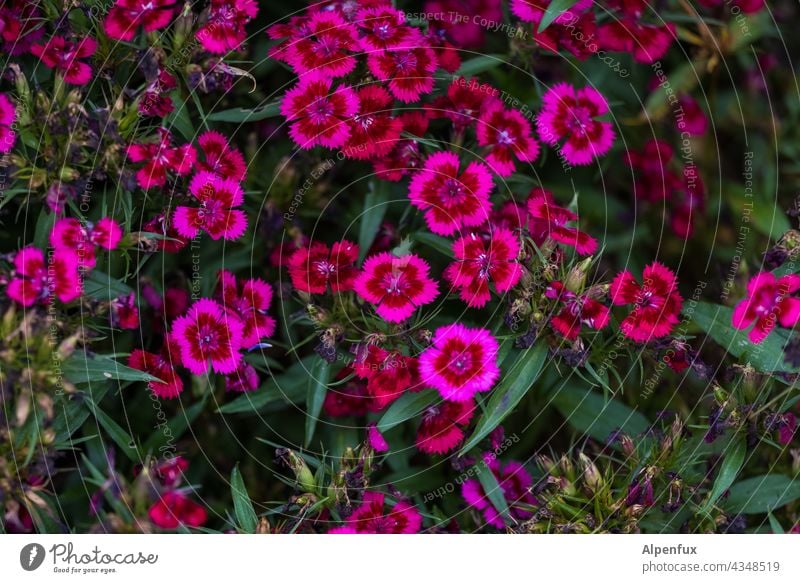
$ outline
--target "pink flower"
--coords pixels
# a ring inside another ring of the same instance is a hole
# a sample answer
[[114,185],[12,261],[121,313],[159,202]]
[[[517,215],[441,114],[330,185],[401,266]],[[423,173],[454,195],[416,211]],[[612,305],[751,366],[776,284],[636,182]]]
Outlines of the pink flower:
[[217,131],[207,131],[198,138],[198,143],[203,154],[203,159],[197,161],[197,166],[200,170],[213,173],[223,178],[239,181],[246,180],[246,165],[244,157],[238,149],[230,145],[226,137]]
[[322,294],[326,292],[329,287],[335,294],[352,290],[357,271],[354,265],[359,256],[359,246],[344,240],[334,243],[331,250],[322,242],[314,242],[308,247],[303,247],[295,251],[291,256],[288,263],[289,274],[293,285],[297,290],[305,293]]
[[359,296],[376,306],[376,312],[387,321],[397,323],[408,319],[418,307],[433,302],[438,294],[438,285],[429,275],[429,266],[424,260],[412,254],[399,257],[387,252],[368,257],[363,266],[363,271],[354,281],[354,289]]
[[[530,475],[521,464],[515,461],[510,461],[503,465],[491,454],[485,454],[484,462],[496,479],[509,508],[509,518],[521,521],[532,517],[531,511],[519,505],[523,504],[529,506],[539,504],[531,493],[532,479]],[[462,487],[462,495],[470,507],[474,508],[483,514],[486,523],[497,528],[502,529],[505,525],[505,520],[495,508],[479,480],[472,479],[465,482]]]
[[389,451],[389,446],[381,432],[378,429],[375,423],[369,423],[367,430],[367,439],[370,447],[377,453],[384,453]]
[[517,260],[520,250],[519,237],[507,228],[498,227],[485,237],[472,233],[453,242],[453,250],[456,261],[445,270],[444,276],[460,293],[460,297],[471,307],[482,307],[490,300],[489,281],[493,281],[498,293],[506,292],[517,284],[522,274],[522,268]]
[[[504,21],[503,12],[500,0],[428,0],[424,5],[424,13],[428,14],[428,24],[430,33],[445,38],[459,48],[480,50],[484,48],[486,32],[495,23],[500,23]],[[432,20],[430,15],[435,15]]]
[[556,205],[550,192],[541,188],[534,188],[528,201],[527,206],[530,215],[529,226],[533,238],[539,245],[548,238],[556,242],[574,247],[580,255],[590,255],[596,251],[598,245],[597,240],[575,227],[568,227],[567,223],[577,221],[578,217],[575,213]]
[[793,412],[788,412],[780,416],[777,421],[778,429],[778,442],[782,445],[787,445],[791,443],[797,430],[797,419]]
[[261,279],[249,279],[239,283],[233,273],[223,270],[220,274],[220,283],[218,295],[223,306],[231,315],[239,318],[243,324],[241,344],[245,349],[249,349],[256,345],[264,338],[268,338],[274,333],[276,324],[275,320],[266,314],[272,301],[273,293],[271,286]]
[[444,401],[429,407],[423,412],[416,439],[416,447],[421,451],[428,454],[445,454],[456,448],[464,440],[464,428],[468,425],[474,414],[475,405],[472,399],[461,402]]
[[573,341],[577,340],[583,324],[595,330],[599,330],[607,326],[610,320],[610,309],[587,295],[579,295],[567,289],[561,282],[555,281],[550,284],[546,290],[545,295],[550,299],[563,303],[563,307],[550,321],[552,327],[562,336],[568,340]]
[[[397,182],[420,166],[422,159],[419,148],[419,142],[413,138],[401,138],[390,152],[384,157],[371,160],[377,177],[383,180]],[[416,111],[398,115],[402,123],[402,131],[413,136],[422,136],[428,128],[428,118],[423,112]]]
[[792,329],[800,320],[800,299],[791,296],[800,289],[800,275],[787,275],[777,279],[773,273],[764,271],[758,273],[749,280],[747,287],[747,296],[735,307],[732,317],[732,324],[735,329],[743,330],[755,322],[754,326],[749,333],[750,340],[756,344],[762,342],[771,332],[776,324]]
[[[542,17],[553,0],[511,0],[510,6],[512,13],[524,21],[537,24],[541,22]],[[557,22],[569,21],[575,18],[575,15],[590,10],[593,4],[593,0],[579,0],[568,9],[562,12],[556,19]]]
[[432,345],[419,355],[419,366],[421,381],[438,390],[444,400],[461,402],[471,400],[476,393],[489,391],[500,376],[500,371],[497,364],[498,343],[488,330],[481,328],[468,328],[457,323],[436,329]]
[[117,222],[109,217],[101,218],[96,224],[89,223],[83,224],[77,218],[65,218],[57,219],[50,236],[51,245],[57,250],[67,250],[73,252],[78,259],[81,267],[87,269],[93,269],[96,263],[95,248],[99,247],[107,250],[115,250],[122,237],[122,229]]
[[461,163],[457,154],[450,152],[436,152],[427,158],[423,167],[412,178],[409,188],[409,197],[413,205],[424,211],[427,224],[432,232],[441,235],[451,235],[464,227],[475,227],[483,224],[488,220],[491,209],[489,196],[494,186],[489,169],[482,163],[475,161],[468,164],[464,170],[460,171]]
[[142,231],[155,234],[160,237],[153,240],[153,244],[156,249],[168,253],[176,253],[185,247],[189,241],[180,235],[175,228],[173,218],[167,216],[166,212],[159,212],[151,219],[142,225]]
[[140,186],[145,189],[164,186],[167,178],[167,171],[171,171],[180,176],[186,175],[191,171],[196,159],[196,152],[189,143],[175,148],[171,145],[172,137],[168,130],[161,128],[159,132],[159,141],[154,143],[140,143],[130,145],[127,150],[127,157],[134,162],[144,162],[144,166],[136,174],[137,180]]
[[16,140],[16,132],[11,128],[16,118],[16,111],[14,106],[5,94],[0,94],[0,154],[5,154],[11,150]]
[[422,524],[422,518],[415,506],[404,500],[400,500],[384,514],[384,494],[376,492],[365,492],[362,503],[350,516],[345,519],[345,525],[331,529],[328,533],[337,534],[411,534],[419,532]]
[[128,361],[128,366],[135,369],[140,370],[160,380],[158,381],[148,381],[148,387],[158,398],[169,399],[177,398],[184,389],[184,385],[177,370],[181,363],[179,356],[180,349],[171,335],[166,335],[163,345],[159,353],[152,353],[136,348],[131,354]]
[[216,302],[205,297],[195,302],[185,315],[175,320],[172,327],[175,340],[179,345],[183,364],[194,374],[207,374],[209,361],[214,372],[225,374],[236,370],[242,359],[239,351],[242,346],[243,325],[239,318],[232,315]]
[[291,122],[289,133],[293,140],[300,148],[309,149],[318,144],[330,148],[338,148],[344,145],[350,137],[351,132],[350,119],[359,112],[359,102],[356,93],[348,86],[342,85],[332,90],[331,80],[316,76],[304,76],[296,86],[286,92],[281,107],[281,113]]
[[419,100],[422,95],[429,93],[433,90],[434,82],[434,74],[438,67],[438,60],[434,51],[423,41],[411,47],[390,49],[370,52],[367,57],[367,66],[372,75],[381,81],[388,82],[388,89],[395,98],[404,103],[409,103]]
[[662,26],[644,23],[637,17],[624,14],[598,28],[596,43],[607,50],[631,53],[636,61],[642,63],[653,63],[664,56],[672,43],[677,37],[676,29],[674,24],[668,23]]
[[206,23],[197,31],[196,38],[207,51],[217,54],[223,54],[229,51],[237,50],[247,37],[246,24],[258,14],[258,3],[254,0],[211,0]]
[[594,119],[609,112],[609,107],[604,97],[595,89],[589,86],[577,90],[571,86],[564,83],[559,83],[552,87],[544,96],[542,109],[537,118],[537,126],[540,139],[550,146],[556,146],[561,140],[565,141],[559,150],[568,162],[575,165],[586,165],[591,163],[593,159],[606,153],[612,146],[615,136],[611,123]]
[[153,524],[164,529],[174,529],[181,525],[196,527],[202,526],[207,520],[206,510],[183,494],[177,491],[170,491],[163,494],[148,510],[148,515]]
[[404,12],[395,9],[387,4],[374,7],[369,7],[359,11],[355,22],[363,36],[358,40],[365,53],[386,51],[387,49],[404,47],[409,48],[423,44],[422,35],[417,28],[409,26],[406,22]]
[[683,110],[683,117],[676,117],[676,129],[680,132],[687,132],[693,136],[701,136],[706,133],[708,126],[708,118],[696,99],[690,95],[686,94],[679,99],[679,103]]
[[260,381],[258,374],[253,366],[243,361],[233,373],[225,376],[225,387],[226,391],[240,393],[254,391],[258,389]]
[[111,319],[112,326],[124,330],[134,330],[139,328],[139,311],[137,306],[135,293],[131,292],[130,294],[116,298],[110,303]]
[[674,273],[657,261],[645,267],[643,274],[644,284],[639,284],[629,271],[620,272],[611,283],[610,294],[613,305],[633,305],[634,309],[622,322],[620,328],[625,336],[637,342],[645,342],[668,335],[679,322],[678,316],[680,312],[683,300],[677,288],[677,280]]
[[22,249],[16,253],[14,260],[15,271],[6,291],[9,297],[25,307],[29,307],[37,303],[48,304],[54,296],[64,303],[72,301],[80,297],[82,293],[82,283],[79,271],[79,260],[76,254],[68,250],[56,250],[45,259],[44,253],[36,247],[30,246]]
[[354,70],[356,63],[355,54],[358,50],[358,41],[355,27],[344,20],[338,12],[317,12],[312,14],[304,25],[304,34],[293,41],[289,46],[286,60],[299,75],[314,73],[322,77],[338,77],[346,75]]
[[41,24],[43,19],[39,3],[28,0],[5,0],[0,6],[0,52],[16,56],[28,52],[32,44],[44,35],[45,29]]
[[355,416],[360,417],[365,415],[369,412],[379,410],[373,398],[366,391],[366,381],[353,376],[354,370],[349,367],[344,367],[336,376],[335,381],[343,381],[349,377],[352,378],[343,384],[338,384],[327,391],[323,407],[325,414],[332,417]]
[[212,173],[201,171],[194,176],[189,186],[189,191],[200,203],[199,207],[176,206],[173,218],[177,232],[184,237],[195,238],[202,229],[214,240],[224,239],[234,240],[242,236],[247,228],[247,218],[244,211],[233,208],[243,204],[244,194],[238,182],[231,179],[223,179]]
[[104,23],[105,32],[112,39],[128,41],[132,40],[140,26],[144,28],[145,32],[152,32],[168,26],[176,9],[177,0],[118,0],[109,11]]
[[414,358],[403,355],[396,351],[389,352],[374,345],[369,345],[361,356],[357,357],[353,366],[356,377],[367,380],[366,391],[374,400],[375,408],[382,409],[398,398],[406,391],[416,387],[418,382],[417,363]]
[[54,69],[62,76],[65,82],[76,85],[84,85],[92,79],[92,69],[88,64],[79,60],[89,58],[96,52],[97,44],[93,37],[86,36],[75,42],[71,42],[62,37],[54,36],[44,45],[34,45],[31,49],[31,53],[40,58],[43,64],[49,68]]
[[401,119],[391,115],[393,100],[390,94],[380,86],[366,86],[358,91],[358,98],[360,102],[360,113],[353,117],[350,123],[351,129],[351,137],[342,151],[345,156],[356,159],[369,159],[386,156],[393,149],[400,139],[403,124]]
[[539,145],[533,137],[530,123],[519,111],[505,109],[500,103],[496,103],[483,112],[478,122],[476,132],[478,144],[490,149],[486,159],[487,164],[500,176],[509,176],[515,171],[515,158],[521,162],[530,163],[535,161],[539,152]]
[[[481,84],[477,80],[458,77],[449,85],[445,96],[438,97],[428,109],[433,117],[439,118],[444,117],[450,119],[456,132],[463,132],[466,128],[474,126],[476,122],[483,112],[502,104],[499,99],[500,91],[488,84]],[[483,132],[487,144],[492,140],[492,127],[483,128],[479,125],[476,131]]]

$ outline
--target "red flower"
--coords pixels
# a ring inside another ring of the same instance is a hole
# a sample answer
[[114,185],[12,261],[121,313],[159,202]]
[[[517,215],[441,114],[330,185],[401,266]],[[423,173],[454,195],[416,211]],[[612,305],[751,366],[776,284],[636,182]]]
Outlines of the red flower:
[[416,388],[418,381],[417,366],[416,359],[403,355],[396,351],[389,352],[373,345],[369,345],[361,360],[357,359],[353,368],[357,377],[367,380],[367,393],[374,399],[375,407],[381,409],[398,398],[409,388]]
[[474,126],[480,115],[483,111],[497,103],[500,95],[500,91],[488,84],[481,84],[476,80],[457,77],[448,87],[446,96],[442,96],[435,99],[433,104],[427,108],[435,118],[445,117],[451,120],[456,131],[461,133],[468,127]]
[[359,247],[348,241],[335,242],[331,250],[322,242],[312,243],[309,248],[303,247],[293,253],[288,263],[289,274],[293,285],[298,291],[317,294],[325,293],[329,285],[334,294],[352,290],[357,273],[354,263],[358,259]]
[[151,240],[156,249],[168,253],[176,253],[185,247],[188,243],[188,239],[181,236],[175,228],[172,219],[167,217],[165,211],[157,214],[150,220],[142,226],[142,231],[148,233],[152,233],[159,236]]
[[356,23],[362,34],[359,42],[365,53],[380,52],[392,48],[417,46],[422,43],[422,36],[418,29],[410,26],[405,22],[405,13],[387,4],[363,9],[358,12],[356,19]]
[[243,358],[239,351],[242,347],[242,337],[243,325],[238,317],[232,315],[221,306],[212,300],[204,298],[195,302],[186,314],[176,319],[173,325],[173,335],[180,349],[182,362],[192,373],[199,375],[206,374],[210,363],[215,372],[226,374],[235,371]]
[[[394,182],[399,181],[405,176],[421,165],[422,157],[420,153],[418,140],[411,138],[403,138],[398,141],[390,152],[385,157],[372,160],[375,173],[380,179]],[[421,137],[427,130],[428,124],[428,117],[422,112],[417,111],[405,113],[399,116],[402,123],[402,132]]]
[[206,23],[198,30],[196,37],[202,46],[211,53],[221,54],[238,49],[247,37],[245,25],[257,15],[259,7],[255,0],[211,0]]
[[415,506],[404,500],[400,500],[389,510],[388,514],[384,514],[384,494],[376,492],[366,492],[360,506],[346,519],[344,526],[332,529],[328,532],[335,534],[409,534],[418,533],[421,527],[422,518]]
[[610,292],[613,305],[633,305],[634,309],[623,321],[620,327],[623,334],[634,341],[643,342],[668,335],[679,322],[678,316],[680,312],[683,300],[677,289],[677,279],[671,271],[660,263],[655,262],[644,268],[643,275],[644,283],[640,285],[629,271],[623,271],[616,276],[611,285]]
[[181,525],[196,527],[202,526],[207,520],[206,510],[183,494],[175,490],[162,495],[157,502],[152,505],[148,511],[148,515],[151,521],[157,526],[164,529],[174,529]]
[[584,324],[595,330],[599,330],[605,327],[610,322],[610,309],[588,295],[578,295],[567,289],[560,281],[550,283],[545,293],[546,297],[564,304],[562,309],[551,320],[552,327],[562,336],[571,342],[576,340]]
[[783,327],[792,328],[800,321],[800,299],[791,296],[800,289],[800,275],[787,275],[777,279],[772,272],[760,272],[750,279],[747,286],[748,296],[741,301],[735,308],[732,317],[732,324],[735,329],[743,330],[755,322],[755,325],[749,333],[750,340],[754,343],[760,343],[767,337],[778,323]]
[[243,210],[233,208],[243,204],[244,194],[238,182],[231,179],[223,179],[212,173],[201,171],[194,176],[189,186],[189,192],[200,202],[198,207],[177,206],[173,218],[174,224],[178,233],[184,237],[195,238],[202,229],[214,240],[224,239],[234,240],[242,236],[247,228],[247,217]]
[[271,286],[261,279],[249,279],[243,282],[240,287],[234,274],[223,270],[220,274],[220,283],[218,293],[222,306],[233,315],[237,316],[243,323],[242,346],[247,349],[256,345],[264,338],[270,337],[274,332],[276,323],[274,319],[267,315],[272,299],[273,294]]
[[535,161],[539,153],[539,143],[533,138],[531,124],[519,111],[505,109],[501,103],[496,103],[488,107],[481,115],[478,123],[476,132],[478,145],[490,148],[485,162],[500,176],[510,176],[516,168],[515,159],[529,164]]
[[172,19],[176,6],[176,0],[118,0],[110,10],[104,23],[105,32],[111,39],[130,41],[134,36],[140,26],[144,28],[145,32],[151,32],[166,27]]
[[578,220],[578,216],[574,213],[555,204],[552,193],[541,188],[534,188],[531,192],[531,196],[527,204],[530,215],[529,227],[532,235],[537,244],[541,244],[545,239],[549,238],[558,243],[574,247],[580,255],[591,255],[597,248],[597,240],[575,227],[568,227],[566,224]]
[[360,113],[354,116],[350,123],[351,128],[350,138],[342,151],[345,156],[356,159],[368,159],[386,156],[395,146],[399,140],[403,126],[402,120],[391,115],[393,99],[386,90],[378,86],[366,86],[358,91],[358,98],[360,102]]
[[288,47],[286,60],[300,76],[312,72],[324,77],[338,77],[346,75],[355,69],[356,62],[355,54],[359,49],[355,27],[345,21],[338,12],[317,12],[312,14],[304,24],[302,36],[295,37]]
[[196,152],[190,144],[186,144],[179,147],[173,147],[171,135],[168,130],[161,128],[159,132],[159,141],[155,143],[142,143],[130,145],[127,150],[128,158],[134,162],[145,162],[144,166],[136,174],[137,180],[140,186],[145,189],[162,186],[166,183],[167,171],[171,171],[181,176],[188,174],[192,169],[196,156]]
[[36,247],[28,246],[17,252],[14,258],[15,273],[8,285],[6,292],[11,299],[26,307],[30,307],[36,303],[50,304],[54,296],[64,303],[72,301],[80,297],[82,293],[82,282],[80,277],[78,256],[70,250],[56,250],[45,259],[44,253]]
[[0,6],[0,52],[16,56],[26,53],[30,48],[33,42],[37,41],[45,33],[45,27],[41,26],[42,16],[39,3],[28,0],[5,0]]
[[259,387],[260,379],[254,367],[246,362],[242,362],[234,372],[225,376],[225,387],[226,391],[240,393],[254,391]]
[[63,78],[65,82],[76,85],[84,85],[92,79],[92,69],[88,64],[79,60],[89,58],[96,52],[97,44],[94,38],[87,36],[76,42],[69,41],[62,37],[54,36],[44,45],[34,45],[31,49],[31,53],[40,58],[44,65],[57,71]]
[[[323,409],[326,415],[333,417],[355,416],[360,417],[370,412],[379,410],[374,399],[367,393],[367,381],[353,377],[351,380],[342,385],[337,385],[329,389],[326,394]],[[336,376],[335,380],[340,381],[355,373],[351,367],[344,367]]]
[[436,405],[429,407],[423,412],[416,439],[416,447],[421,451],[428,454],[442,454],[452,451],[464,440],[464,429],[473,417],[475,406],[472,399],[461,402],[443,401]]
[[157,354],[136,349],[129,355],[128,366],[135,369],[140,370],[160,380],[158,381],[148,381],[148,387],[158,398],[169,399],[177,398],[184,388],[183,382],[178,374],[177,369],[181,364],[178,345],[174,343],[174,339],[170,335],[166,335],[161,351]]
[[374,51],[369,53],[367,57],[367,65],[371,73],[379,80],[388,82],[388,88],[392,95],[401,102],[408,103],[419,100],[422,95],[429,93],[433,90],[434,82],[434,74],[438,66],[438,60],[434,51],[422,41],[412,47],[404,48],[394,48],[383,51]]
[[207,131],[198,138],[198,143],[203,154],[203,160],[197,161],[197,167],[201,170],[213,173],[222,178],[243,181],[246,177],[246,165],[245,160],[241,152],[230,144],[224,135],[215,131]]
[[110,303],[112,326],[124,330],[130,330],[139,328],[139,311],[136,304],[135,293],[131,292],[130,294],[116,298]]

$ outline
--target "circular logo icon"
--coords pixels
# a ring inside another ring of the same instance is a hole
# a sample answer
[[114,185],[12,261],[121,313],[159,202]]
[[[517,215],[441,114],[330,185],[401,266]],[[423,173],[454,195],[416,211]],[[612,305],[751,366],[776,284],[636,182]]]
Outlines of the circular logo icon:
[[41,566],[45,558],[45,550],[43,546],[37,543],[30,543],[23,547],[20,553],[20,563],[23,569],[27,571],[33,571]]

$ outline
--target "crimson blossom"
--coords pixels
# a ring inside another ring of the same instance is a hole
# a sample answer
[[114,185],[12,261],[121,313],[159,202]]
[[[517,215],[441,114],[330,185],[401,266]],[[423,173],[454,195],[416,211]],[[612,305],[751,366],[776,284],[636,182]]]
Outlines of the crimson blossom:
[[345,519],[345,525],[328,531],[332,534],[411,534],[419,532],[422,524],[422,518],[415,506],[405,500],[400,500],[384,515],[385,497],[383,493],[375,492],[366,492],[361,504],[350,516]]
[[335,293],[347,292],[353,289],[354,281],[358,273],[354,265],[359,255],[359,246],[348,241],[334,242],[330,250],[324,243],[314,242],[308,247],[303,247],[295,251],[290,257],[288,263],[289,274],[293,285],[300,292],[319,294],[325,293],[329,287]]
[[237,181],[230,179],[223,179],[212,173],[201,171],[194,176],[189,185],[189,192],[199,203],[199,207],[177,206],[173,216],[175,228],[179,234],[190,239],[196,237],[201,230],[206,231],[213,240],[225,239],[234,240],[243,235],[247,227],[247,217],[244,211],[234,208],[243,204],[244,198],[243,190]]
[[625,336],[637,342],[645,342],[668,335],[679,322],[678,316],[681,309],[683,300],[677,288],[677,279],[672,271],[656,261],[643,269],[643,283],[639,284],[629,271],[620,272],[611,283],[610,294],[613,305],[633,305],[634,309],[625,317],[619,328]]
[[54,36],[44,45],[34,45],[31,49],[31,53],[39,58],[43,64],[49,68],[54,69],[61,75],[66,83],[77,85],[85,85],[92,79],[92,67],[81,60],[91,57],[96,52],[97,44],[94,38],[86,36],[74,42],[62,37]]
[[152,32],[165,27],[170,23],[177,7],[177,0],[118,0],[109,11],[104,23],[105,32],[111,39],[127,41],[131,41],[141,26],[147,32]]
[[800,320],[800,299],[791,296],[800,289],[800,275],[788,275],[778,278],[772,272],[759,272],[749,280],[747,287],[747,296],[735,307],[732,317],[732,324],[734,328],[742,330],[755,323],[748,335],[752,343],[760,343],[769,335],[777,324],[792,329]]
[[243,358],[239,352],[242,347],[243,325],[239,318],[232,315],[216,302],[210,299],[202,298],[194,303],[185,315],[178,318],[173,322],[172,329],[175,340],[180,348],[181,359],[185,367],[191,372],[198,375],[207,374],[210,363],[213,370],[218,373],[231,373],[236,370]]

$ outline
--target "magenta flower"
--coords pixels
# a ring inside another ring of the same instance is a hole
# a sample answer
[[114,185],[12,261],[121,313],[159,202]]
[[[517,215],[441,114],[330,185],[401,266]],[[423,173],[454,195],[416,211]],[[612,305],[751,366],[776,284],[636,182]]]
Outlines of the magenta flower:
[[189,143],[178,147],[172,146],[172,136],[168,130],[161,128],[159,132],[159,141],[152,143],[140,143],[130,145],[127,150],[127,157],[135,163],[144,162],[143,167],[138,170],[136,175],[139,185],[145,189],[164,186],[167,179],[167,172],[171,171],[180,176],[188,175],[191,171],[196,159],[196,152]]
[[381,81],[388,82],[388,89],[395,98],[404,103],[409,103],[419,100],[422,95],[429,93],[433,90],[434,82],[434,74],[438,67],[438,60],[434,51],[424,40],[413,46],[405,48],[402,47],[370,52],[367,57],[367,65],[371,74]]
[[207,51],[217,54],[223,54],[229,51],[237,50],[247,37],[246,24],[256,16],[259,10],[257,0],[211,0],[208,10],[207,22],[197,31],[196,38]]
[[453,250],[456,261],[450,264],[444,272],[444,276],[460,293],[460,297],[471,307],[482,307],[490,300],[489,281],[493,282],[498,293],[506,292],[517,284],[522,274],[522,268],[517,260],[520,250],[519,237],[510,230],[502,227],[496,227],[485,237],[472,233],[453,242]]
[[101,218],[96,224],[89,223],[83,224],[77,218],[63,218],[56,220],[50,236],[51,245],[58,251],[65,250],[73,252],[78,259],[82,269],[93,269],[96,263],[96,246],[109,251],[116,249],[123,234],[122,229],[117,222],[109,217]]
[[735,307],[732,317],[732,324],[734,328],[742,330],[755,323],[748,336],[753,343],[760,343],[768,336],[777,324],[792,329],[800,319],[800,299],[791,296],[800,289],[800,275],[787,275],[777,279],[772,272],[759,272],[749,280],[747,287],[747,296]]
[[332,90],[330,79],[307,75],[293,88],[286,92],[281,107],[281,113],[291,122],[289,134],[300,148],[309,149],[318,144],[330,148],[338,148],[345,145],[350,136],[350,119],[359,112],[359,102],[356,93],[348,86],[342,85]]
[[376,313],[389,322],[399,323],[409,318],[418,307],[432,302],[438,295],[438,285],[429,275],[429,266],[424,260],[412,254],[399,257],[387,252],[368,257],[363,266],[363,271],[354,281],[354,289],[359,296],[376,306]]
[[140,26],[144,28],[144,32],[152,32],[165,27],[170,23],[177,6],[177,0],[118,0],[109,11],[104,23],[105,32],[111,39],[127,41],[132,40]]
[[559,83],[552,87],[544,96],[542,109],[537,118],[537,126],[540,139],[549,146],[556,146],[563,140],[560,150],[566,161],[574,165],[588,165],[594,159],[606,153],[612,146],[615,136],[611,123],[594,119],[609,112],[609,107],[604,97],[593,87],[576,88],[564,83]]
[[76,85],[84,85],[92,79],[92,67],[79,59],[85,59],[92,56],[96,52],[97,44],[94,38],[86,36],[75,42],[69,41],[62,37],[54,36],[44,45],[34,45],[31,49],[31,53],[39,58],[46,67],[56,70],[58,74],[62,76],[65,82]]
[[202,526],[207,521],[207,512],[203,507],[189,499],[186,495],[179,491],[175,490],[166,492],[149,508],[148,515],[153,524],[162,529],[174,529],[182,525],[194,527]]
[[139,328],[139,311],[137,306],[135,292],[130,293],[116,298],[110,302],[110,319],[112,327],[127,330],[134,330]]
[[324,243],[314,242],[308,247],[302,247],[294,252],[288,260],[288,269],[292,284],[297,290],[305,293],[322,294],[326,292],[329,287],[335,294],[352,290],[357,273],[355,263],[359,255],[359,246],[344,240],[340,242],[335,242],[330,250]]
[[595,330],[599,330],[607,326],[610,321],[610,309],[588,295],[579,295],[567,289],[561,282],[555,281],[550,284],[545,292],[546,297],[558,301],[564,305],[561,309],[550,321],[552,327],[562,336],[568,340],[573,341],[577,340],[583,324]]
[[423,44],[422,35],[418,29],[410,26],[406,22],[404,12],[395,9],[387,3],[376,6],[364,8],[358,12],[355,21],[362,35],[359,41],[363,51],[367,53],[384,51],[388,49],[405,47],[409,48]]
[[11,128],[16,118],[16,111],[14,106],[5,94],[0,94],[0,154],[4,154],[10,151],[13,147],[16,140],[16,132]]
[[529,122],[519,111],[506,109],[498,102],[496,102],[482,113],[478,122],[476,132],[478,144],[490,149],[485,161],[499,176],[510,176],[516,168],[515,159],[529,164],[535,161],[539,153],[539,143],[531,136],[532,130]]
[[218,295],[223,306],[231,315],[239,318],[243,324],[241,345],[247,350],[258,344],[261,340],[272,336],[275,330],[276,323],[274,319],[267,315],[273,296],[272,286],[260,279],[251,279],[241,282],[230,272],[223,270],[220,274],[220,282]]
[[428,454],[445,454],[456,448],[464,440],[464,430],[474,415],[475,405],[472,399],[461,402],[444,401],[429,407],[423,412],[416,438],[416,447],[421,451]]
[[197,167],[201,170],[216,174],[221,178],[242,181],[246,179],[246,165],[244,157],[238,149],[230,145],[227,138],[221,133],[214,131],[208,131],[199,136],[198,143],[204,159],[197,161]]
[[527,206],[530,215],[529,228],[532,236],[538,245],[549,239],[562,244],[574,247],[580,255],[590,255],[596,251],[598,244],[596,239],[575,227],[567,226],[567,223],[578,221],[578,217],[575,213],[556,205],[550,192],[541,188],[534,188],[528,201]]
[[383,157],[390,153],[400,139],[403,128],[402,120],[391,115],[393,100],[390,94],[380,86],[369,85],[362,88],[358,91],[358,98],[360,102],[360,112],[350,121],[351,131],[350,138],[342,151],[347,157],[357,159],[369,159]]
[[471,400],[476,393],[489,391],[500,376],[500,371],[497,363],[498,343],[488,330],[481,328],[471,328],[455,323],[437,329],[434,335],[432,345],[419,355],[419,369],[421,382],[438,390],[444,400],[460,402]]
[[384,494],[377,492],[365,492],[362,503],[350,516],[346,518],[344,526],[331,529],[328,533],[335,534],[411,534],[419,532],[422,524],[422,518],[418,510],[410,503],[404,500],[400,500],[384,514]]
[[160,380],[148,382],[148,387],[158,398],[169,399],[177,398],[185,388],[177,369],[181,364],[179,353],[180,349],[172,336],[168,334],[165,338],[163,346],[159,353],[153,353],[138,349],[133,350],[129,357],[128,366],[142,371]]
[[[537,24],[541,21],[544,14],[547,9],[553,0],[511,0],[510,5],[511,12],[522,20],[527,22],[531,22]],[[557,17],[556,22],[567,22],[573,20],[577,14],[584,12],[590,9],[593,4],[593,0],[578,0],[569,9],[564,11]]]
[[65,303],[72,301],[80,297],[82,293],[82,283],[79,271],[79,260],[76,254],[69,250],[56,250],[45,259],[44,253],[36,247],[30,246],[19,250],[14,257],[15,271],[6,291],[7,295],[16,302],[26,307],[39,303],[46,304],[51,302],[54,297]]
[[212,173],[201,171],[194,176],[189,186],[189,191],[200,203],[199,207],[178,206],[173,216],[175,228],[180,235],[189,238],[195,238],[202,229],[214,240],[224,239],[233,241],[243,235],[247,227],[247,217],[243,210],[232,208],[242,205],[244,198],[244,194],[238,182],[231,179],[223,179]]
[[359,48],[356,30],[353,25],[345,21],[338,12],[314,12],[305,24],[303,36],[297,38],[289,45],[286,60],[298,75],[314,73],[322,77],[340,77],[352,72],[356,64],[355,54]]
[[436,152],[427,158],[423,167],[413,177],[409,186],[409,197],[413,205],[425,212],[425,219],[431,231],[439,235],[451,235],[465,227],[475,227],[483,224],[488,220],[491,210],[489,196],[494,186],[489,169],[482,163],[473,160],[461,173],[461,163],[457,154],[450,152]]
[[243,359],[239,351],[242,347],[243,325],[239,318],[232,315],[216,302],[205,297],[195,302],[184,316],[177,318],[172,324],[172,332],[179,347],[183,364],[191,372],[198,375],[207,373],[210,364],[215,372],[225,374],[235,371]]
[[24,54],[30,50],[31,45],[44,35],[45,29],[41,24],[43,19],[40,4],[29,0],[4,0],[0,5],[0,52],[16,56]]
[[[520,463],[513,461],[502,464],[491,454],[486,454],[484,462],[495,477],[509,508],[509,518],[519,521],[528,520],[532,515],[529,509],[520,505],[532,506],[539,503],[530,491],[532,484],[532,479],[530,475]],[[474,508],[482,514],[486,523],[497,528],[501,529],[506,525],[502,516],[496,509],[478,479],[471,479],[463,483],[462,490],[462,495],[470,507]]]
[[678,316],[681,309],[683,300],[677,288],[677,279],[671,270],[657,262],[644,267],[643,276],[644,283],[640,285],[629,271],[620,272],[611,283],[610,294],[613,305],[631,305],[635,307],[622,322],[620,328],[625,336],[637,342],[645,342],[668,335],[679,322]]
[[355,375],[359,378],[367,380],[366,390],[368,395],[373,398],[375,409],[382,409],[402,395],[405,391],[418,388],[418,380],[417,361],[413,357],[405,356],[396,351],[387,351],[375,345],[369,345],[361,356],[357,357],[353,367]]
[[257,372],[253,366],[243,361],[242,361],[234,372],[225,376],[225,391],[240,393],[254,391],[258,389],[260,382]]
[[384,453],[389,451],[389,445],[382,434],[378,429],[375,423],[369,423],[367,430],[367,440],[370,447],[377,453]]
[[[481,84],[475,79],[466,79],[458,76],[448,87],[447,94],[436,98],[428,110],[432,116],[436,118],[445,117],[451,121],[456,132],[463,132],[466,128],[474,126],[482,113],[503,105],[499,99],[500,91],[488,84]],[[493,136],[491,126],[482,129],[479,125],[476,131],[485,134],[484,140],[488,144]]]

